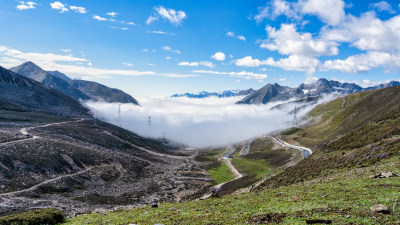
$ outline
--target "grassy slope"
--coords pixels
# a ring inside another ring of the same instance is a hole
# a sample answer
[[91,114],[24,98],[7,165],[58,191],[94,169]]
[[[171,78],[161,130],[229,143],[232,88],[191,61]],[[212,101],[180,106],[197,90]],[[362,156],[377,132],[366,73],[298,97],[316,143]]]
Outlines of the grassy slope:
[[[317,107],[310,113],[310,117],[317,116],[321,119],[314,125],[290,134],[286,139],[293,139],[306,146],[314,146],[314,150],[318,150],[311,156],[267,181],[260,187],[265,189],[253,193],[249,193],[196,202],[190,202],[179,204],[163,204],[157,209],[152,209],[148,207],[125,211],[102,214],[93,214],[70,219],[69,224],[79,224],[84,221],[94,224],[100,224],[108,221],[115,224],[136,223],[142,224],[157,223],[172,224],[176,223],[187,224],[214,224],[259,223],[271,213],[286,214],[282,221],[287,224],[304,224],[305,219],[332,219],[335,224],[400,224],[400,196],[399,192],[400,184],[400,177],[395,177],[384,179],[368,179],[369,175],[376,171],[391,171],[395,173],[400,173],[399,161],[400,157],[400,105],[400,87],[394,87],[351,95]],[[385,204],[393,211],[388,215],[372,213],[369,209],[370,206],[377,203]],[[328,143],[324,149],[320,144],[322,140]]]
[[226,153],[226,149],[215,149],[217,150],[213,150],[205,152],[196,158],[197,161],[206,162],[208,162],[206,168],[205,168],[209,174],[211,178],[216,179],[212,181],[212,184],[215,185],[229,181],[234,179],[235,177],[234,176],[228,167],[225,163],[218,160],[219,156],[220,158],[225,151]]
[[[68,220],[66,224],[152,224],[160,223],[165,224],[238,224],[262,222],[261,218],[272,213],[287,214],[283,219],[283,224],[305,224],[305,219],[331,219],[336,224],[396,224],[400,222],[400,211],[399,204],[396,204],[395,211],[391,215],[371,214],[369,208],[372,204],[381,203],[393,209],[396,199],[399,200],[400,177],[385,179],[368,179],[368,171],[372,168],[366,167],[351,174],[341,173],[332,175],[323,181],[312,184],[306,183],[238,195],[233,195],[220,198],[214,198],[202,201],[194,201],[183,203],[165,203],[156,208],[147,207],[124,211],[119,211],[102,214],[91,214],[81,216]],[[382,170],[390,168],[392,164],[399,160],[399,156],[379,163],[376,168]],[[395,172],[399,172],[400,168],[397,166]]]

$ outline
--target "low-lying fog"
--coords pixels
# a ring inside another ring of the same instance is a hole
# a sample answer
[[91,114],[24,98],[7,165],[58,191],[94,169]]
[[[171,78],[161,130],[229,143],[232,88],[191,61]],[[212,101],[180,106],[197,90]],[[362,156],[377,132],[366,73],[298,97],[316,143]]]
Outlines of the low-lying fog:
[[[242,97],[220,98],[212,97],[201,99],[192,99],[184,97],[178,98],[138,98],[141,106],[130,104],[121,104],[121,113],[118,117],[118,104],[112,103],[86,102],[87,105],[97,117],[146,137],[161,138],[165,135],[167,139],[195,147],[220,146],[245,140],[256,136],[260,136],[276,130],[287,128],[291,126],[293,119],[293,114],[287,114],[297,106],[302,105],[291,103],[280,109],[271,109],[272,107],[286,102],[276,102],[263,105],[239,105],[234,103],[244,98]],[[299,118],[313,108],[316,105],[307,107],[298,112],[297,117]],[[328,96],[320,100],[320,102],[326,101],[331,99],[335,96]],[[149,116],[151,116],[151,123],[149,124]]]

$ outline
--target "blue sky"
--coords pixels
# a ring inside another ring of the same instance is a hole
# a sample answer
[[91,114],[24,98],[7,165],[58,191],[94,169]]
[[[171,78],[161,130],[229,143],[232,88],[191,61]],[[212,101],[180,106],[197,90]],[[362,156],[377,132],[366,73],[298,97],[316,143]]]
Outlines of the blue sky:
[[31,0],[27,1],[1,0],[0,5],[0,65],[9,68],[30,59],[46,70],[59,70],[74,78],[92,80],[121,89],[135,96],[166,96],[176,93],[236,89],[259,88],[268,83],[277,83],[294,87],[303,82],[311,82],[318,78],[324,78],[355,82],[365,87],[390,80],[399,80],[400,54],[400,1],[390,1],[298,0],[294,1],[276,0],[269,1],[251,0],[188,1],[182,0],[166,0],[162,1],[142,0],[131,1],[115,0]]

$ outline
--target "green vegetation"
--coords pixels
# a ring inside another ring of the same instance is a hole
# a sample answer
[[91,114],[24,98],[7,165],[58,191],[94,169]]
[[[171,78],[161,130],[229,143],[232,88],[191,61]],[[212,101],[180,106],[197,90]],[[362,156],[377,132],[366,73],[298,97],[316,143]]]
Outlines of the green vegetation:
[[226,152],[226,149],[216,149],[214,150],[208,151],[196,157],[196,160],[202,162],[207,162],[208,164],[206,169],[209,174],[211,178],[213,178],[212,184],[215,185],[229,181],[234,179],[235,177],[234,176],[227,165],[223,162],[219,161],[218,158],[222,156],[222,154]]
[[234,176],[227,165],[225,163],[221,162],[219,167],[217,168],[208,170],[208,174],[209,173],[211,178],[216,179],[212,181],[212,184],[215,185],[229,181],[234,179],[235,178]]
[[[339,173],[333,175],[321,182],[300,184],[255,192],[209,199],[202,201],[195,201],[183,203],[168,203],[162,204],[157,208],[146,207],[125,211],[119,211],[102,214],[91,214],[81,216],[68,220],[66,224],[154,224],[158,223],[167,224],[243,224],[247,222],[255,224],[268,222],[271,215],[276,214],[283,224],[305,224],[305,219],[330,219],[335,224],[399,224],[400,204],[395,202],[400,200],[399,190],[400,184],[400,177],[395,177],[384,179],[368,179],[372,167],[366,167],[351,173]],[[391,214],[372,213],[369,207],[377,203],[384,204],[390,208]],[[395,160],[399,160],[399,156],[374,168],[381,171],[389,168],[394,172],[400,172],[400,167],[393,168],[392,164]]]
[[31,210],[23,213],[11,215],[0,217],[0,225],[30,225],[51,224],[57,224],[62,223],[65,219],[64,215],[61,211],[54,209],[38,209],[34,210]]
[[232,161],[233,165],[242,172],[244,172],[249,175],[255,175],[256,179],[260,179],[265,175],[270,172],[270,170],[268,166],[265,161],[266,160],[261,159],[259,160],[255,160],[244,158],[233,158]]

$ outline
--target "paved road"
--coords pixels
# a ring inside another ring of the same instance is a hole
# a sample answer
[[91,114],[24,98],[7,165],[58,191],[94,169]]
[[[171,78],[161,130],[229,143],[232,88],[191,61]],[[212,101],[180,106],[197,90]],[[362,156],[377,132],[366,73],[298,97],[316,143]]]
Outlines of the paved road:
[[251,139],[247,141],[243,151],[242,155],[247,155],[250,149],[250,147],[252,140]]
[[270,137],[273,139],[277,142],[281,144],[282,145],[301,150],[303,153],[303,157],[305,158],[312,154],[312,150],[308,148],[292,145],[287,143],[276,137]]
[[229,145],[230,151],[229,152],[224,154],[223,157],[225,159],[230,158],[230,156],[232,156],[234,154],[235,150],[232,145]]

